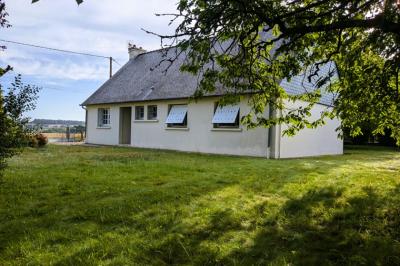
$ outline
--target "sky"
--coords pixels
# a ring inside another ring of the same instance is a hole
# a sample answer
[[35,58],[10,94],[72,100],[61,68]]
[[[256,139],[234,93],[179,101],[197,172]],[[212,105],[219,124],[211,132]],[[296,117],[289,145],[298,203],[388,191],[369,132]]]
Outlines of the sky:
[[[112,56],[121,65],[113,64],[114,73],[129,60],[127,50],[128,42],[141,46],[148,51],[160,48],[160,41],[158,37],[145,33],[142,28],[155,32],[164,34],[174,32],[174,26],[168,26],[170,18],[166,17],[155,16],[156,13],[175,13],[177,0],[86,0],[79,7],[74,0],[41,0],[35,4],[31,4],[31,0],[5,0],[7,11],[9,15],[8,19],[12,27],[7,29],[1,29],[0,39],[8,40],[105,56]],[[21,74],[24,83],[42,87],[36,109],[26,115],[32,118],[74,120],[84,120],[85,112],[79,105],[102,85],[109,77],[109,60],[101,58],[67,54],[7,43],[0,41],[0,45],[6,45],[7,49],[0,52],[0,66],[11,65],[14,70],[1,78],[0,82],[6,89],[17,74]]]

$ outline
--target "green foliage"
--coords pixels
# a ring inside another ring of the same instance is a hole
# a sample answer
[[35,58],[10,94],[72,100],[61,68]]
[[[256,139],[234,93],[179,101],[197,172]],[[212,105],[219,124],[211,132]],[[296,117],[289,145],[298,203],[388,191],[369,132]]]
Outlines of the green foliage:
[[23,84],[19,74],[15,79],[6,93],[0,84],[0,171],[5,165],[5,159],[14,155],[26,144],[28,131],[26,125],[29,121],[28,117],[24,117],[25,113],[34,109],[35,108],[35,104],[39,90],[37,87]]
[[[290,125],[286,133],[291,135],[304,128],[313,128],[324,124],[324,120],[337,116],[343,121],[343,126],[349,129],[352,135],[361,134],[359,124],[373,116],[374,134],[378,134],[389,128],[400,145],[400,109],[399,86],[400,51],[400,3],[395,0],[382,1],[378,0],[323,1],[315,0],[292,1],[280,0],[265,1],[261,0],[181,0],[178,5],[178,12],[172,19],[179,22],[174,35],[159,35],[165,47],[176,46],[180,47],[179,55],[185,53],[189,59],[181,69],[198,75],[200,81],[196,96],[201,96],[222,86],[229,91],[228,97],[245,93],[253,93],[252,111],[241,120],[250,127],[269,126],[285,123]],[[306,79],[316,79],[316,90],[300,95],[289,95],[278,85],[283,78],[289,79],[303,73]],[[335,108],[326,108],[319,119],[314,120],[310,119],[310,110],[319,100],[323,89],[338,95]],[[337,81],[332,79],[333,70],[326,76],[321,74],[320,67],[330,61],[336,62],[341,79]],[[308,102],[301,107],[289,109],[286,103],[300,100]],[[275,111],[276,117],[264,117],[263,112],[269,104]]]
[[46,146],[48,142],[48,139],[44,134],[40,133],[30,133],[32,134],[27,134],[27,136],[28,146],[34,148],[40,148]]
[[39,134],[36,135],[36,137],[38,141],[38,147],[45,147],[43,146],[47,145],[48,141],[48,138],[44,135],[39,133]]
[[347,148],[345,155],[285,160],[267,160],[260,158],[221,156],[126,148],[47,145],[44,149],[28,149],[22,154],[11,159],[0,188],[0,265],[271,265],[398,265],[400,245],[400,154],[393,149]]
[[[6,11],[6,6],[3,0],[0,0],[0,28],[8,28],[11,26],[8,21],[7,18],[8,14]],[[9,65],[5,67],[0,67],[0,77],[12,69]],[[4,50],[7,47],[0,45],[0,52]]]
[[77,126],[76,126],[72,128],[71,129],[71,133],[79,133],[80,135],[80,141],[83,141],[84,139],[84,138],[86,131],[86,127],[84,126],[79,125]]
[[26,134],[27,144],[27,146],[33,148],[42,148],[47,145],[47,144],[49,141],[47,137],[44,134],[35,132],[30,132],[32,133]]
[[[388,62],[369,49],[362,48],[356,49],[348,52],[353,59],[351,63],[348,62],[348,56],[344,58],[338,56],[338,61],[342,67],[341,76],[342,82],[336,86],[336,90],[340,95],[336,110],[340,118],[342,118],[343,127],[349,129],[351,136],[357,136],[364,133],[363,130],[368,125],[369,130],[373,136],[385,135],[385,131],[390,131],[393,138],[400,141],[400,92],[396,78],[397,73],[393,73],[390,67],[387,66]],[[351,53],[357,53],[354,57]]]
[[32,133],[33,134],[27,134],[27,138],[26,139],[27,145],[28,147],[37,148],[38,146],[38,139],[36,138],[36,134]]
[[[10,157],[16,154],[21,147],[26,144],[28,130],[25,125],[28,123],[28,119],[24,117],[24,113],[32,110],[35,108],[35,104],[39,90],[37,87],[23,84],[19,74],[5,94],[1,84],[0,85],[0,176],[5,165],[5,160]],[[7,28],[11,26],[6,19],[8,15],[4,1],[0,0],[0,28]],[[0,68],[0,77],[1,77],[12,69],[9,65],[4,68]],[[4,50],[6,47],[0,47],[0,51]]]

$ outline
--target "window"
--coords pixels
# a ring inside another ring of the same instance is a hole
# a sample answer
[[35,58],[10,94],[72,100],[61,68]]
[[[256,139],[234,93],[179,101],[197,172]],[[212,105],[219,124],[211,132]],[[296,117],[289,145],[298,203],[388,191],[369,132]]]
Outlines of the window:
[[110,126],[110,109],[108,108],[102,108],[98,109],[98,126],[101,127],[106,127]]
[[240,109],[238,105],[226,105],[224,106],[216,105],[216,107],[212,121],[214,128],[239,128],[240,113]]
[[155,105],[149,105],[147,108],[147,119],[150,120],[156,120],[157,118],[157,106]]
[[136,106],[135,109],[135,120],[144,120],[144,106]]
[[178,127],[186,128],[187,126],[187,105],[171,105],[170,108],[169,113],[167,119],[165,123],[166,123],[168,127]]

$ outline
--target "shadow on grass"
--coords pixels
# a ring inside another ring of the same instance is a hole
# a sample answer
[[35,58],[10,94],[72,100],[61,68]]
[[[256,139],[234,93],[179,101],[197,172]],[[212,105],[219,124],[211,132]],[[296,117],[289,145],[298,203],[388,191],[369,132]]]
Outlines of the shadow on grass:
[[[286,186],[310,181],[304,177],[315,172],[327,173],[339,166],[349,165],[361,159],[352,157],[352,163],[340,157],[330,159],[324,158],[283,161],[173,153],[157,154],[153,151],[136,151],[117,149],[118,154],[91,154],[76,158],[77,153],[71,155],[71,164],[58,163],[66,174],[60,178],[55,170],[42,181],[38,176],[24,184],[5,183],[8,187],[3,188],[4,209],[0,211],[0,217],[6,220],[0,228],[0,265],[2,253],[9,259],[23,258],[22,263],[33,259],[25,254],[39,254],[37,264],[42,264],[43,253],[52,253],[58,256],[54,261],[61,265],[95,264],[107,260],[115,264],[143,264],[164,265],[168,264],[227,265],[301,264],[306,265],[337,264],[363,264],[400,265],[400,187],[385,193],[377,192],[375,188],[364,187],[362,194],[348,195],[345,187],[328,186],[324,188],[306,189],[299,198],[293,197],[280,190]],[[290,198],[271,207],[271,203],[262,202],[242,210],[235,209],[230,201],[214,203],[212,199],[203,204],[199,201],[206,196],[211,196],[238,185],[249,199],[252,195],[277,194]],[[383,153],[376,157],[367,156],[367,160],[384,161],[390,158],[390,154]],[[91,175],[79,175],[82,161],[91,171]],[[193,217],[205,220],[203,226],[195,226],[194,221],[184,221]],[[195,209],[205,213],[191,213],[190,204],[196,205]],[[138,169],[142,171],[133,177],[132,172]]]
[[363,189],[363,195],[343,198],[344,189],[328,187],[317,190],[309,190],[302,198],[288,200],[280,210],[274,219],[267,218],[256,226],[258,232],[251,245],[237,249],[221,258],[218,249],[211,248],[204,243],[217,240],[229,232],[246,230],[238,219],[228,211],[217,212],[212,215],[208,226],[201,231],[189,230],[183,235],[177,234],[163,242],[163,244],[148,252],[148,256],[161,264],[232,265],[263,265],[267,264],[320,265],[400,265],[400,187],[383,196],[379,196],[373,188],[367,187]]
[[264,227],[254,240],[254,244],[251,248],[237,251],[228,257],[234,257],[244,264],[277,261],[284,261],[306,265],[330,264],[341,265],[400,265],[400,247],[399,243],[400,221],[400,203],[397,189],[384,197],[378,196],[372,188],[364,188],[364,196],[349,197],[346,201],[340,201],[343,190],[330,187],[315,191],[310,191],[299,199],[289,200],[283,207],[275,225]]

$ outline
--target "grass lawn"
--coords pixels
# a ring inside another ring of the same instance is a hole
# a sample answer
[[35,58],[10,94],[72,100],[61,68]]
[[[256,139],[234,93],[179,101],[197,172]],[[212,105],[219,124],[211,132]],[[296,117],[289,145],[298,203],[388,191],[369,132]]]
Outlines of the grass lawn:
[[223,265],[400,265],[400,152],[383,148],[347,148],[345,156],[335,156],[277,161],[258,158],[219,156],[126,148],[65,146],[50,146],[41,150],[28,149],[21,155],[10,160],[4,178],[0,180],[0,265],[164,265],[168,264]]

